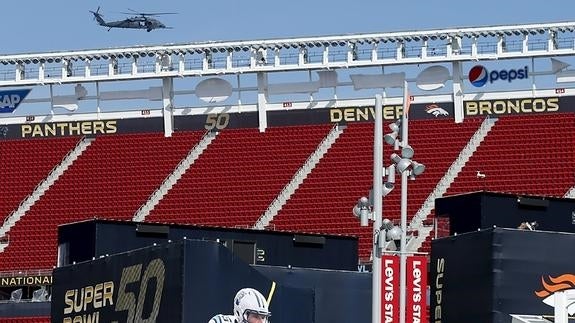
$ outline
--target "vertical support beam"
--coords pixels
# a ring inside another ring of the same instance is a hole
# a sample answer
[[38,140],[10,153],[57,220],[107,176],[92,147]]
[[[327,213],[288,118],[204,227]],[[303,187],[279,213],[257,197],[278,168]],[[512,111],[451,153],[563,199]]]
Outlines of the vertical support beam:
[[447,58],[451,58],[453,55],[453,48],[452,39],[446,43],[446,56]]
[[213,57],[211,52],[207,50],[204,53],[203,59],[202,62],[202,69],[205,70],[212,68],[213,61]]
[[553,51],[559,48],[556,40],[556,32],[552,30],[549,30],[548,33],[548,42],[547,51]]
[[471,47],[471,54],[472,58],[473,58],[477,57],[478,53],[478,41],[477,37],[473,37]]
[[463,122],[464,118],[463,92],[463,82],[461,74],[462,74],[461,62],[455,60],[452,64],[452,74],[453,92],[452,92],[454,107],[454,114],[455,122],[459,123]]
[[91,75],[91,60],[87,58],[85,60],[84,76],[87,78],[89,78]]
[[45,64],[44,62],[40,62],[38,65],[38,77],[41,82],[45,79]]
[[298,65],[301,66],[306,65],[304,64],[308,63],[308,55],[307,48],[305,47],[301,47],[299,48],[298,59]]
[[505,49],[505,37],[504,35],[500,35],[498,38],[497,45],[497,54],[500,55],[504,53]]
[[254,47],[250,48],[250,68],[254,68],[256,65],[256,59],[257,51]]
[[267,88],[268,90],[267,74],[264,72],[257,72],[257,82],[258,92],[257,96],[258,102],[257,102],[259,125],[259,131],[264,133],[267,126],[267,105],[268,101]]
[[279,66],[281,65],[280,54],[280,49],[276,47],[275,49],[274,47],[274,66],[278,67]]
[[528,46],[529,34],[525,33],[527,34],[524,34],[522,42],[522,53],[526,54],[529,50]]
[[15,74],[15,79],[16,81],[20,81],[25,79],[25,70],[24,65],[23,63],[19,63],[16,65]]
[[185,55],[182,53],[181,52],[178,56],[179,60],[178,61],[178,73],[181,75],[183,75],[185,68]]
[[69,62],[65,60],[62,60],[61,71],[61,78],[64,79],[68,77],[68,72],[67,74],[68,68],[68,66]]
[[382,192],[383,168],[383,102],[382,95],[377,94],[375,98],[375,113],[374,136],[374,146],[373,185],[373,197],[374,201],[373,218],[373,224],[372,275],[372,323],[381,323],[381,298],[382,288],[381,284],[382,278],[382,269],[381,256],[378,243],[380,234],[385,234],[385,232],[381,232],[383,199]]
[[165,137],[171,137],[173,133],[173,98],[173,78],[169,77],[163,77],[162,80],[162,108],[164,123],[164,133]]
[[229,50],[227,51],[226,60],[226,68],[228,69],[232,69],[233,67],[233,50]]
[[114,58],[110,58],[108,62],[108,75],[110,76],[117,75],[118,73],[118,67],[117,60]]
[[131,70],[131,74],[133,75],[137,75],[138,73],[138,68],[137,63],[138,57],[134,56],[132,57]]
[[329,62],[329,46],[324,46],[324,47],[322,55],[322,61],[323,65],[327,65]]
[[347,63],[352,63],[355,59],[357,47],[355,43],[348,43],[347,50]]
[[376,62],[378,58],[377,51],[378,47],[378,43],[373,43],[372,45],[371,56],[371,60],[372,62]]
[[397,42],[396,55],[396,60],[402,60],[405,56],[405,49],[403,41],[399,41]]
[[427,54],[428,46],[428,40],[423,40],[421,48],[421,54],[420,52],[421,59],[425,60],[428,56]]
[[[407,273],[406,269],[407,251],[407,196],[408,192],[407,188],[408,184],[408,171],[403,171],[401,174],[401,203],[400,207],[401,229],[400,258],[400,298],[399,302],[400,316],[400,323],[406,323],[406,299],[407,293],[406,289]],[[403,89],[403,107],[401,127],[402,131],[401,138],[401,146],[404,147],[408,146],[408,108],[410,104],[410,99],[407,80],[405,79]]]
[[162,57],[160,55],[156,54],[155,58],[154,67],[154,71],[157,75],[158,74],[161,72],[162,68],[161,63],[162,65]]

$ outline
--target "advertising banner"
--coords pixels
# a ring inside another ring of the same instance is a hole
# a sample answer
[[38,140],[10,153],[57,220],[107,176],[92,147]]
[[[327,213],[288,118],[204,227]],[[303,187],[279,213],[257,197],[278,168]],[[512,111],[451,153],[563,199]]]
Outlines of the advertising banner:
[[[431,321],[435,323],[513,323],[513,316],[554,315],[554,293],[561,291],[572,291],[575,287],[575,234],[559,232],[520,230],[516,229],[492,228],[434,240],[432,244],[431,271]],[[575,314],[575,307],[571,305],[568,309],[570,315]]]
[[64,323],[87,322],[180,322],[181,318],[183,270],[182,257],[182,245],[174,243],[167,246],[151,247],[97,259],[93,261],[54,269],[54,283],[52,292],[51,311],[52,322]]
[[406,322],[411,323],[427,323],[427,317],[426,313],[427,305],[426,297],[427,275],[427,258],[424,256],[408,256],[406,263],[407,270],[406,285]]
[[381,315],[381,322],[399,322],[400,277],[400,257],[393,255],[382,255],[382,269],[381,271],[382,275],[381,279],[382,285],[382,293],[381,300],[382,298]]

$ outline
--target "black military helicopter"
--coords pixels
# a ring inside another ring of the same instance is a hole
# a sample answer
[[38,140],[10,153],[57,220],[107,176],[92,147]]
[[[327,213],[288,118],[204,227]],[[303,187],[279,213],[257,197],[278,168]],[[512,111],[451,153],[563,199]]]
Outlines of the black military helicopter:
[[98,7],[96,11],[90,11],[93,15],[98,24],[105,27],[108,27],[108,31],[114,28],[140,29],[144,29],[149,32],[155,29],[170,29],[173,27],[168,27],[156,18],[152,18],[155,16],[171,14],[177,14],[172,12],[160,13],[143,13],[128,9],[133,12],[129,13],[123,12],[123,14],[133,14],[134,16],[129,17],[125,19],[116,21],[104,21],[103,16],[100,12],[99,14],[100,7]]

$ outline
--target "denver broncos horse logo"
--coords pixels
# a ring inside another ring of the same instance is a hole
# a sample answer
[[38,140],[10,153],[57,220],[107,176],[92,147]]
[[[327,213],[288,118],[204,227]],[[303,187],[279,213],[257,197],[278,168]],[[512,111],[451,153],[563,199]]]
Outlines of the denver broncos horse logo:
[[[554,301],[554,293],[559,291],[563,291],[571,289],[575,289],[575,274],[564,274],[557,277],[548,276],[550,283],[547,283],[543,277],[541,278],[543,289],[534,293],[539,297],[543,298],[543,302],[548,305],[553,307],[555,302]],[[570,316],[571,315],[575,314],[575,303],[568,306],[567,310]]]
[[449,114],[446,110],[440,107],[439,105],[435,104],[430,104],[425,107],[425,111],[429,114],[433,114],[436,117],[440,116],[438,115],[444,116],[448,116]]

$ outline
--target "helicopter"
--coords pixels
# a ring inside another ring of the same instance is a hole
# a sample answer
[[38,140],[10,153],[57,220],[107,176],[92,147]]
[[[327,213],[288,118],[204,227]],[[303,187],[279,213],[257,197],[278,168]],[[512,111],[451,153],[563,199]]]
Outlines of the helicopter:
[[124,14],[135,14],[135,15],[122,20],[114,21],[106,21],[103,19],[103,15],[99,12],[100,8],[99,6],[95,12],[90,10],[94,17],[94,18],[100,26],[108,27],[108,31],[114,28],[140,29],[144,29],[149,32],[155,29],[172,29],[172,27],[168,27],[159,20],[151,17],[155,16],[171,14],[176,14],[174,13],[145,13],[137,12],[133,10],[129,9],[132,13],[121,12]]

